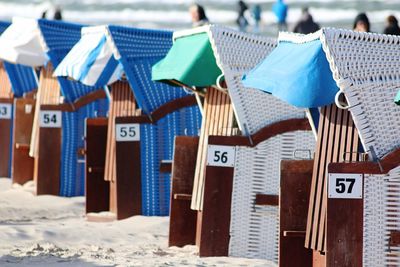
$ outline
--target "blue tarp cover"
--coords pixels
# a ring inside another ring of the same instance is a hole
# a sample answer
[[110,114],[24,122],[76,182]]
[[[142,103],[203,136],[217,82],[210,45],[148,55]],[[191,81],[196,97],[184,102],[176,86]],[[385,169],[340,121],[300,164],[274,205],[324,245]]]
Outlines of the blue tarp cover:
[[297,107],[310,108],[324,106],[334,102],[335,94],[339,90],[334,79],[324,52],[320,40],[313,41],[299,44],[285,41],[281,41],[268,57],[255,68],[243,77],[243,84],[247,87],[256,88],[271,94]]

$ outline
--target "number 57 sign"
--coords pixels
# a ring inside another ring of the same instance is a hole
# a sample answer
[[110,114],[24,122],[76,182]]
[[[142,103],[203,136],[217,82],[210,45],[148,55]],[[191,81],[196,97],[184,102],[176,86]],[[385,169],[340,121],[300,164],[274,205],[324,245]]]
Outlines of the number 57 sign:
[[328,183],[328,194],[329,198],[355,199],[361,199],[363,195],[363,174],[357,174],[351,173],[353,174],[337,173],[330,173]]

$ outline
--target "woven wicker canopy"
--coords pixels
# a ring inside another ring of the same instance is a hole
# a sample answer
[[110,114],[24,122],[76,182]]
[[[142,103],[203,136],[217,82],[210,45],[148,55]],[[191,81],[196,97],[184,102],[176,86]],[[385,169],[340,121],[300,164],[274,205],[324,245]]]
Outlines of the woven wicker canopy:
[[153,66],[152,71],[152,80],[167,82],[174,80],[189,86],[204,87],[216,84],[217,77],[222,73],[217,64],[209,39],[207,32],[203,32],[197,34],[176,38],[172,47],[165,58]]
[[278,45],[264,61],[243,77],[243,84],[247,87],[255,88],[270,93],[279,98],[295,106],[300,107],[308,108],[324,106],[334,102],[335,95],[339,89],[334,81],[332,73],[320,40],[319,39],[306,42],[296,43],[285,41],[281,41]]

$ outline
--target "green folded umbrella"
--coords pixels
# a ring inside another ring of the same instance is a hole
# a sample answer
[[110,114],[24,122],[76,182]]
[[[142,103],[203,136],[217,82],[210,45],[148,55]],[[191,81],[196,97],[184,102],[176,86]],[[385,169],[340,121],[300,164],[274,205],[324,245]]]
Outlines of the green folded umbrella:
[[217,64],[207,33],[203,32],[204,33],[195,34],[177,38],[174,42],[172,47],[165,58],[155,64],[152,68],[152,80],[161,81],[171,84],[171,82],[176,81],[187,86],[206,87],[206,86],[215,85],[218,77],[222,73]]
[[394,100],[394,102],[398,105],[400,105],[400,90],[399,90]]

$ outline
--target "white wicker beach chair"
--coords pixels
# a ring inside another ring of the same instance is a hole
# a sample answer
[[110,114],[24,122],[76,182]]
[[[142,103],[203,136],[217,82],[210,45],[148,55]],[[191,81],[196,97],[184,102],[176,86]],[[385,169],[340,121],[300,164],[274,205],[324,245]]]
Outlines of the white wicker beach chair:
[[[304,109],[298,109],[276,98],[253,89],[244,87],[241,81],[243,75],[270,53],[276,45],[275,39],[244,33],[213,25],[192,30],[174,33],[176,49],[170,51],[166,58],[156,66],[156,79],[164,81],[177,81],[187,87],[195,86],[208,87],[204,101],[203,122],[200,136],[193,190],[191,201],[191,208],[200,211],[197,231],[200,256],[226,255],[269,259],[274,261],[278,261],[278,211],[275,202],[267,207],[255,204],[257,195],[270,195],[271,199],[278,200],[280,174],[279,165],[280,159],[293,159],[296,149],[313,151],[315,139],[307,121]],[[188,57],[199,50],[209,62],[209,72],[201,73],[209,79],[205,82],[189,78],[195,68],[201,64],[193,60],[187,59],[191,64],[187,69],[176,71],[168,71],[175,66],[170,61],[175,56],[181,55],[178,50],[191,50],[183,45],[186,37],[187,45],[196,38],[203,43],[188,53]],[[228,168],[207,164],[209,145],[222,145],[229,145],[230,152],[234,146],[236,161]],[[233,136],[232,128],[238,126],[243,136]],[[222,75],[210,70],[216,63]],[[227,89],[221,85],[224,79]],[[270,210],[264,215],[265,210]]]
[[[320,128],[318,148],[322,142],[327,146],[322,148],[321,158],[316,150],[316,156],[319,160],[315,165],[316,170],[321,171],[314,171],[310,200],[309,221],[307,231],[306,246],[321,251],[325,251],[326,211],[327,194],[326,189],[326,168],[330,162],[339,162],[345,160],[358,160],[357,152],[363,152],[358,147],[358,135],[365,152],[369,153],[370,159],[376,161],[399,147],[400,140],[397,136],[400,126],[400,109],[392,102],[398,90],[400,80],[398,74],[399,38],[380,34],[364,33],[326,28],[308,36],[288,33],[281,33],[278,39],[282,42],[289,42],[301,44],[310,42],[321,42],[324,51],[335,81],[339,89],[335,99],[336,105],[344,111],[328,106],[320,111],[328,128],[326,132]],[[340,94],[344,95],[347,103],[342,103]],[[350,112],[351,118],[347,119],[347,113],[346,109]],[[356,128],[351,125],[353,120]]]
[[[398,242],[393,241],[392,233],[400,230],[399,219],[400,215],[399,208],[400,168],[396,167],[387,173],[383,172],[385,157],[394,151],[399,151],[400,143],[398,136],[400,128],[400,109],[392,102],[400,85],[399,69],[400,65],[400,38],[395,36],[367,33],[361,33],[344,30],[328,29],[323,29],[321,33],[321,40],[327,55],[335,79],[341,91],[346,98],[348,105],[346,106],[352,115],[355,124],[359,132],[360,139],[365,151],[369,153],[371,160],[378,162],[382,174],[364,174],[363,225],[362,241],[363,247],[362,260],[363,266],[398,266],[400,263]],[[337,103],[339,107],[342,103]]]
[[[276,45],[275,39],[243,33],[223,27],[213,25],[209,27],[205,28],[208,33],[218,65],[223,73],[236,117],[239,128],[244,135],[248,136],[255,133],[264,127],[278,121],[293,118],[305,118],[305,111],[287,104],[271,95],[267,95],[255,89],[244,87],[241,82],[242,76],[248,71],[254,67],[265,57],[269,54]],[[203,179],[200,174],[195,177],[195,186],[192,198],[192,208],[201,210],[202,204],[202,181],[197,181]]]
[[[278,135],[264,141],[252,148],[243,146],[236,147],[236,155],[232,196],[230,233],[229,256],[256,258],[261,258],[278,261],[279,214],[277,206],[255,206],[255,199],[257,194],[279,195],[280,159],[293,159],[295,150],[303,150],[314,151],[315,139],[311,131],[295,131]],[[211,26],[209,32],[210,40],[219,66],[223,73],[238,123],[239,128],[245,136],[253,135],[265,127],[274,123],[290,119],[306,117],[304,110],[293,107],[272,96],[251,88],[245,88],[241,82],[243,74],[252,68],[271,52],[276,45],[276,40],[269,38],[242,33],[222,27]]]
[[400,65],[400,38],[396,36],[368,33],[352,32],[354,31],[331,29],[321,30],[321,40],[333,73],[334,78],[347,100],[348,104],[347,108],[351,113],[359,133],[362,144],[366,152],[372,152],[371,156],[379,159],[400,146],[398,135],[400,128],[400,109],[392,102],[400,85],[399,69]]

